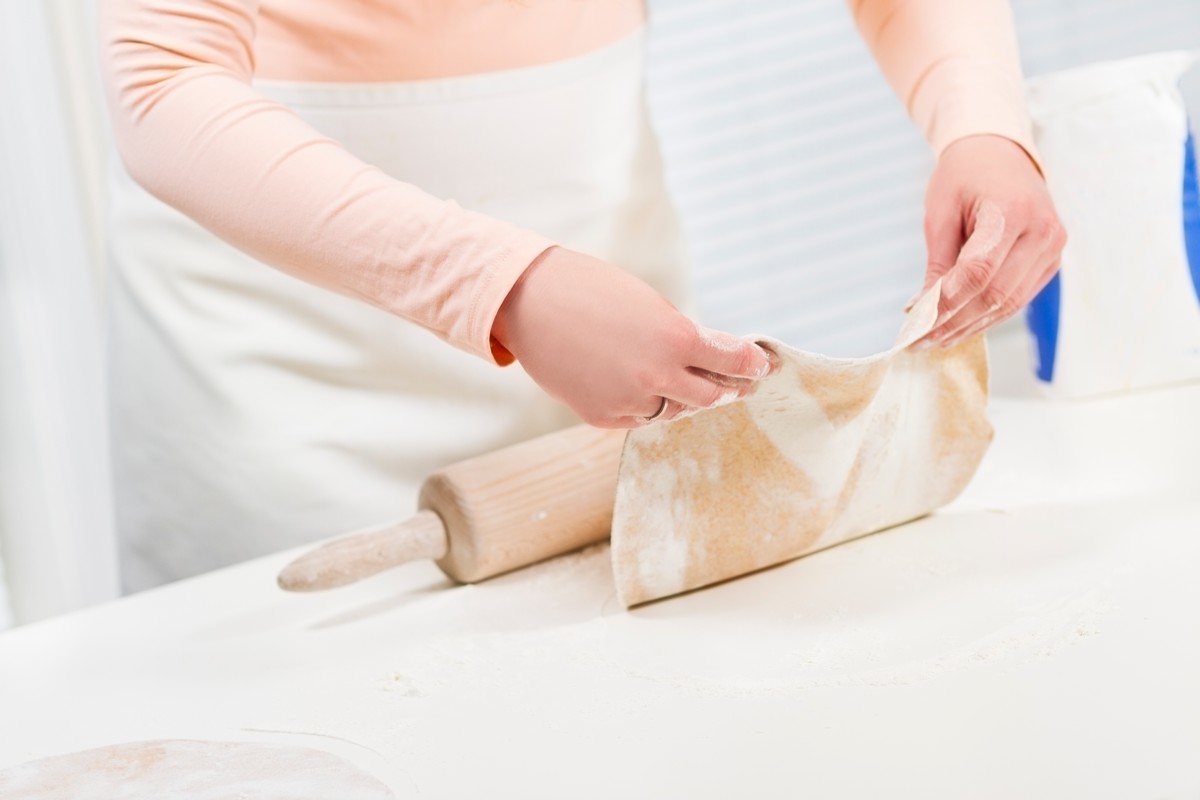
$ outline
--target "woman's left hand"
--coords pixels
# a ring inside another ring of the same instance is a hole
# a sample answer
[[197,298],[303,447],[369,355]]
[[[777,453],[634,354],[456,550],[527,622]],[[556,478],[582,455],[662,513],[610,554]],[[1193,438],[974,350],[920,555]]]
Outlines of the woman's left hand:
[[1026,305],[1054,277],[1067,236],[1058,218],[1044,180],[1026,151],[1010,139],[993,135],[975,135],[955,141],[943,151],[927,189],[925,231],[928,256],[925,290],[942,278],[938,321],[924,342],[950,347],[1003,321]]

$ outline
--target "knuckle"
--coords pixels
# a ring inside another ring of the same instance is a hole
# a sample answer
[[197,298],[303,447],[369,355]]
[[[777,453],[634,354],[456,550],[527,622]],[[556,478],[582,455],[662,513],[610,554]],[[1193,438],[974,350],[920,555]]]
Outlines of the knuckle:
[[1018,220],[1029,221],[1035,219],[1038,214],[1038,202],[1037,198],[1022,194],[1009,200],[1008,205],[1011,214]]
[[1024,306],[1024,301],[1014,296],[1010,296],[1001,302],[996,313],[997,319],[1007,319],[1013,316]]
[[700,334],[695,325],[682,316],[678,316],[668,324],[663,334],[663,338],[673,353],[692,353],[700,346],[701,340]]
[[990,258],[977,258],[964,262],[958,266],[959,277],[963,287],[968,293],[979,294],[988,286],[995,268],[994,264]]
[[1009,303],[1013,302],[1013,298],[1001,288],[989,285],[980,292],[980,299],[989,311],[1002,311]]
[[745,344],[731,354],[730,365],[732,370],[732,374],[739,375],[746,375],[752,372],[754,364],[754,356],[751,344]]
[[1033,224],[1033,229],[1037,237],[1041,240],[1047,242],[1052,242],[1058,237],[1061,226],[1057,217],[1052,210],[1047,210],[1038,215]]
[[926,281],[930,284],[936,280],[944,279],[952,269],[953,265],[949,264],[938,263],[931,261],[926,265]]

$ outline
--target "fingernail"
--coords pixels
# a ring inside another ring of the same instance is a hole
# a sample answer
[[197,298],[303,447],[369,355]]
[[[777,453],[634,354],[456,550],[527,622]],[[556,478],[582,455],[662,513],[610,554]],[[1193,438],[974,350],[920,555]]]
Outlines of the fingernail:
[[760,344],[755,344],[765,356],[767,362],[765,371],[761,373],[758,377],[767,377],[775,374],[782,368],[782,360],[778,354]]
[[751,377],[755,379],[760,379],[766,376],[770,373],[772,366],[768,352],[756,343],[752,345],[762,359],[761,364],[757,367],[752,375],[746,377]]

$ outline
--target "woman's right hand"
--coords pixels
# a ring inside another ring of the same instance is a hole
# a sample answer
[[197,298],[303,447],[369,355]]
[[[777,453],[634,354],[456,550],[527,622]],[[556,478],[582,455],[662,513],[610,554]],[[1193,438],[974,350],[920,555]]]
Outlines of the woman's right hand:
[[586,423],[603,428],[631,428],[646,424],[652,418],[667,420],[688,412],[733,401],[751,393],[756,381],[771,372],[771,362],[763,348],[732,335],[698,327],[645,282],[601,260],[556,246],[541,255],[514,286],[498,312],[492,336],[519,360],[526,371],[547,393],[569,406]]

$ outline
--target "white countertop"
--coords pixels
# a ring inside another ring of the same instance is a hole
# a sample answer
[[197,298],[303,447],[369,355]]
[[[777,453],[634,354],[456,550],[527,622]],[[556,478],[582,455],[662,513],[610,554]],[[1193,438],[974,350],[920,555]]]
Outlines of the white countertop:
[[700,592],[626,612],[616,603],[605,547],[593,548],[475,586],[454,587],[431,564],[415,564],[337,592],[299,597],[276,590],[273,578],[288,556],[267,558],[0,636],[0,767],[43,756],[123,741],[165,737],[270,741],[322,748],[349,759],[390,784],[399,797],[872,798],[1200,798],[1200,384],[1066,406],[1029,397],[1017,343],[1003,342],[992,412],[998,435],[973,485],[952,507],[926,519]]

